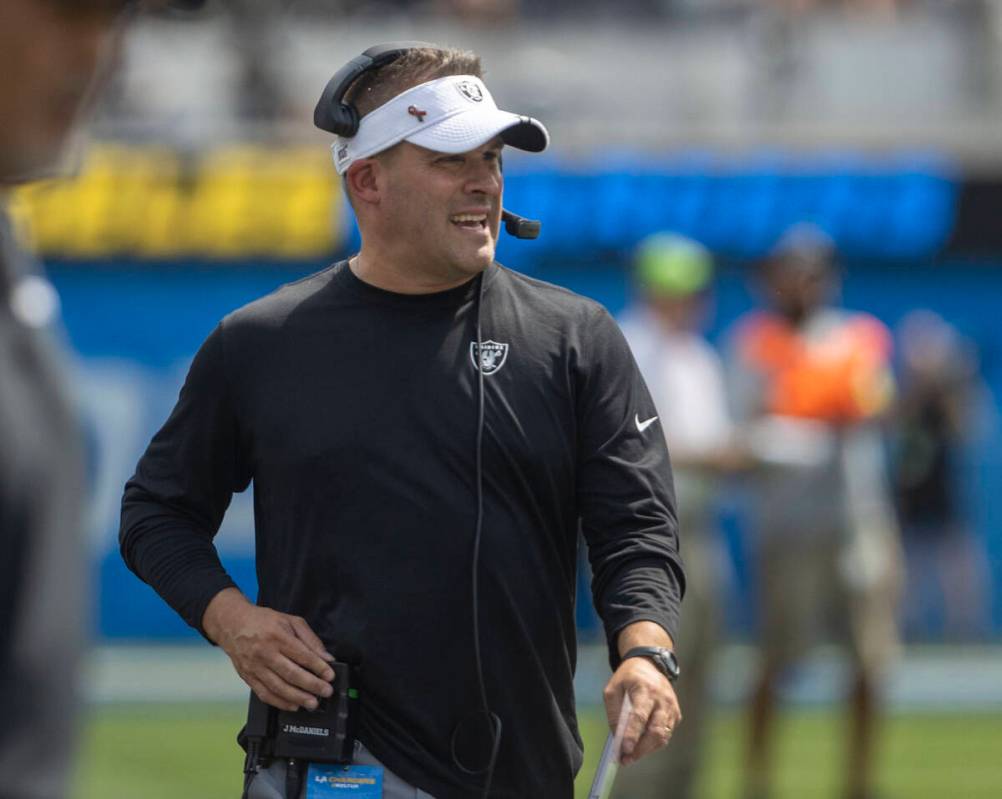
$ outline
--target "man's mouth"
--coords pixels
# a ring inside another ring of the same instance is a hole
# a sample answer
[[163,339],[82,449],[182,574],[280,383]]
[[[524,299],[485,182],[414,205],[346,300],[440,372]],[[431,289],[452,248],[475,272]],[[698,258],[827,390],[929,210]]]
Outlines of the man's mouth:
[[465,213],[454,215],[450,217],[450,221],[454,224],[462,228],[474,230],[485,229],[487,226],[487,214],[481,213]]

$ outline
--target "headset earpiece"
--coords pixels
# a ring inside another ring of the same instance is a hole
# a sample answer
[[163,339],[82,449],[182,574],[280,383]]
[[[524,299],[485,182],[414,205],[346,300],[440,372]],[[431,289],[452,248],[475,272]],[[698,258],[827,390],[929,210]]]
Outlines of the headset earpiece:
[[347,63],[328,82],[315,108],[314,115],[314,123],[318,128],[349,139],[357,133],[360,119],[357,109],[353,105],[344,102],[344,96],[355,81],[365,73],[381,67],[394,61],[410,50],[420,48],[437,49],[435,45],[419,41],[398,41],[373,46]]

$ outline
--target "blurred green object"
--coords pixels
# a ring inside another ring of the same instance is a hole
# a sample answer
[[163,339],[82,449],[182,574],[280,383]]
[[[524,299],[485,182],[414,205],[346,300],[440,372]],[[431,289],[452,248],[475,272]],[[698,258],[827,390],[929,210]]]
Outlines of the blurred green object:
[[[243,703],[215,705],[121,705],[93,709],[87,720],[75,799],[174,799],[187,796],[202,799],[237,799],[241,789],[242,753],[234,742],[246,708]],[[1002,762],[997,753],[1002,734],[1002,712],[965,714],[944,712],[896,714],[889,717],[879,755],[878,784],[882,796],[933,799],[950,796],[966,799],[997,799],[1002,781]],[[777,781],[774,799],[839,796],[842,730],[840,716],[826,709],[792,712],[783,723],[777,745]],[[713,726],[701,794],[704,799],[733,799],[740,794],[743,718],[736,711],[721,711]],[[591,706],[580,712],[581,730],[586,747],[585,762],[576,785],[576,799],[586,797],[607,730],[603,711]]]
[[79,757],[77,788],[71,799],[178,799],[183,796],[198,799],[238,799],[242,790],[243,753],[234,740],[245,719],[246,704],[185,704],[113,705],[91,710],[85,721],[83,747]]
[[689,238],[671,233],[658,233],[643,239],[637,248],[635,256],[635,277],[638,284],[646,293],[659,296],[684,297],[704,290],[709,284],[713,274],[713,260],[711,254],[704,246]]
[[[997,799],[1002,781],[1002,760],[997,756],[1002,738],[1002,712],[975,713],[892,713],[885,721],[877,750],[877,796],[893,799],[942,799],[947,796],[965,799]],[[843,795],[844,721],[842,713],[826,707],[808,710],[790,710],[781,721],[776,741],[776,782],[770,799],[824,799]],[[737,710],[719,711],[709,731],[709,745],[697,795],[701,799],[739,799],[743,794],[745,716]],[[586,746],[586,761],[576,784],[575,799],[585,799],[607,729],[604,719],[597,713],[582,716],[582,736]],[[636,799],[615,793],[612,799]]]

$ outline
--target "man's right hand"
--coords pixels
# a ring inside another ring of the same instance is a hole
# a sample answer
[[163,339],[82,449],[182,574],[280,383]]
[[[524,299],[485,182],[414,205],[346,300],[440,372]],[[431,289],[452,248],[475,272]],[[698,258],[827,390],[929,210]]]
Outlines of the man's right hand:
[[335,660],[303,618],[282,613],[254,605],[236,588],[228,588],[218,593],[209,603],[203,617],[203,628],[210,639],[222,648],[230,658],[236,671],[262,701],[281,710],[316,709],[319,697],[331,697],[334,672],[329,663]]

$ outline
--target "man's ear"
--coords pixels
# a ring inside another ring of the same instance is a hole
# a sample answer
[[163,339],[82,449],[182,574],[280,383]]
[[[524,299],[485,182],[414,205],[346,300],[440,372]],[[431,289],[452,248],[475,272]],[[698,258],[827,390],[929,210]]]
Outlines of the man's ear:
[[352,195],[357,203],[372,204],[378,204],[381,196],[381,166],[378,160],[373,158],[364,158],[353,163],[345,174],[345,178]]

